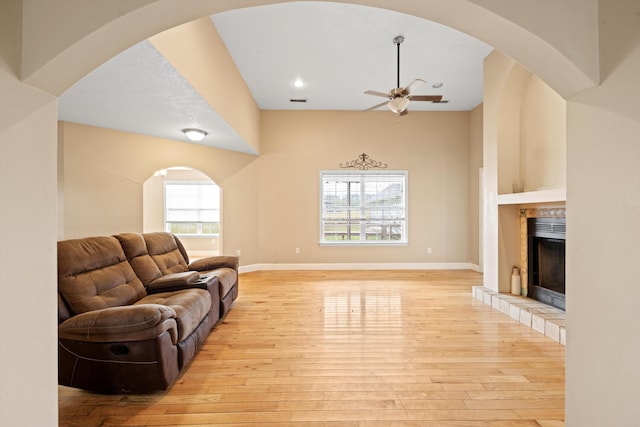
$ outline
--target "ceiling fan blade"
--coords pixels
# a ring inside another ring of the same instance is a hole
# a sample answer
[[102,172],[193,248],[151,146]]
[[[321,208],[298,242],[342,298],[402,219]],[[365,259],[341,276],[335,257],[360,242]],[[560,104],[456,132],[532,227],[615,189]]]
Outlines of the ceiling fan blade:
[[374,110],[383,106],[387,105],[389,103],[386,101],[368,108],[362,111],[369,111]]
[[363,93],[376,96],[386,97],[384,98],[389,98],[389,94],[373,90],[368,90]]
[[408,114],[409,113],[408,109],[404,109],[403,111],[398,114],[398,116],[404,116]]
[[420,79],[414,79],[409,85],[405,87],[405,91],[408,93],[410,93],[412,88],[421,86],[427,83],[425,82],[427,81]]
[[440,102],[442,99],[442,95],[412,95],[414,96],[409,96],[410,100],[413,101],[421,101],[436,102]]

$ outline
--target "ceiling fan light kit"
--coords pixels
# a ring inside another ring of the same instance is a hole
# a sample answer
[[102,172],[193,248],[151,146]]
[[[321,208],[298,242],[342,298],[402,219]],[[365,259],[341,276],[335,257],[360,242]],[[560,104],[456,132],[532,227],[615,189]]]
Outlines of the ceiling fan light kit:
[[[388,98],[388,101],[375,105],[365,110],[368,111],[376,109],[385,105],[393,112],[399,115],[404,115],[408,113],[407,109],[410,101],[423,101],[435,103],[443,102],[442,95],[411,95],[411,91],[415,86],[424,85],[426,81],[419,79],[414,79],[410,84],[405,87],[400,87],[400,46],[405,39],[401,34],[392,39],[397,48],[397,74],[396,87],[387,93],[373,90],[368,90],[364,92],[366,94]],[[440,82],[438,87],[443,86]]]
[[396,97],[388,102],[388,106],[390,110],[397,114],[399,114],[406,110],[409,104],[409,100],[405,97]]

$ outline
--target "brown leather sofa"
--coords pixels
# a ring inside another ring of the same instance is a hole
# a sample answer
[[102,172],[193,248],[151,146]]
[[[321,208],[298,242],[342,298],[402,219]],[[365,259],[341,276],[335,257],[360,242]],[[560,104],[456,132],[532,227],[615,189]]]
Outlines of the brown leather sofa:
[[204,258],[191,262],[180,240],[170,233],[125,233],[120,235],[91,237],[58,242],[58,292],[59,384],[104,393],[139,393],[168,388],[192,359],[216,323],[226,315],[238,294],[238,258],[224,256]]

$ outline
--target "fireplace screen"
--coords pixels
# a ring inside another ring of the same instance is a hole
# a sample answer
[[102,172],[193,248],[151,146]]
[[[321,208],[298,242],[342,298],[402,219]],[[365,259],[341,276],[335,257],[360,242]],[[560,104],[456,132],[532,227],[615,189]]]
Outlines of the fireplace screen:
[[538,258],[537,263],[538,281],[537,285],[550,290],[564,294],[565,292],[565,240],[545,239],[537,238],[537,246]]
[[529,218],[528,223],[528,279],[529,297],[541,301],[561,309],[565,310],[565,262],[566,224],[564,218]]

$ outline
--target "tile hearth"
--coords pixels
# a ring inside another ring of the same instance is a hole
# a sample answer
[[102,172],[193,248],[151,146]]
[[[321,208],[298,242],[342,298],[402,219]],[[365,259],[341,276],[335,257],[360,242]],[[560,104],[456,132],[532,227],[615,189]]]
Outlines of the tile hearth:
[[534,330],[563,345],[566,345],[566,333],[565,312],[556,308],[523,296],[519,296],[496,292],[482,286],[472,286],[473,297],[509,316],[513,319]]

